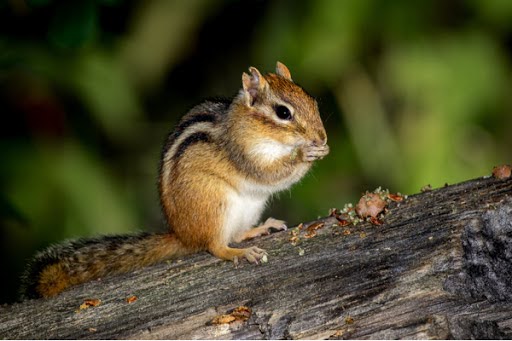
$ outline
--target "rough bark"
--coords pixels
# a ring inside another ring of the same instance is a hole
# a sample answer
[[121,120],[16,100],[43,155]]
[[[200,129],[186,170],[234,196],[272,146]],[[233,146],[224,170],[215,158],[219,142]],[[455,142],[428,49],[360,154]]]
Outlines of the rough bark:
[[[326,223],[314,238],[305,239],[302,234],[298,246],[290,244],[290,232],[281,232],[250,242],[266,249],[269,253],[268,263],[257,266],[242,262],[238,267],[203,253],[120,276],[103,279],[78,286],[53,299],[28,301],[0,308],[0,338],[32,339],[37,338],[129,338],[133,339],[226,338],[247,339],[274,338],[373,338],[386,339],[407,338],[512,339],[512,181],[487,178],[474,180],[411,196],[404,201],[390,206],[381,226],[365,223],[355,226],[339,227],[333,217],[321,219]],[[228,313],[242,304],[253,310],[249,319],[218,325],[211,322],[216,316]],[[100,305],[76,312],[86,298],[101,299]],[[133,295],[139,299],[128,304],[125,299]]]

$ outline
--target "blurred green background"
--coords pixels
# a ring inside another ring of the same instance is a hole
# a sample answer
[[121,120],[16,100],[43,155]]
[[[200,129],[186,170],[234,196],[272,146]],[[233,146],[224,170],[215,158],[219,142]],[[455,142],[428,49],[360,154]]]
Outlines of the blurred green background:
[[27,259],[37,250],[62,239],[106,233],[124,233],[137,230],[157,230],[163,227],[156,187],[161,143],[182,114],[206,97],[232,97],[241,85],[241,75],[251,64],[266,72],[274,70],[277,59],[287,64],[294,79],[318,99],[332,152],[298,185],[276,197],[267,213],[293,224],[327,214],[329,208],[355,201],[361,193],[379,186],[411,195],[427,184],[437,187],[489,174],[494,165],[510,162],[512,142],[512,64],[512,0],[431,1],[327,0],[294,1],[162,0],[135,1],[103,0],[90,1],[6,0],[0,3],[0,101],[2,114],[0,152],[0,197],[1,269],[4,279],[0,302],[12,302],[16,297],[18,278]]

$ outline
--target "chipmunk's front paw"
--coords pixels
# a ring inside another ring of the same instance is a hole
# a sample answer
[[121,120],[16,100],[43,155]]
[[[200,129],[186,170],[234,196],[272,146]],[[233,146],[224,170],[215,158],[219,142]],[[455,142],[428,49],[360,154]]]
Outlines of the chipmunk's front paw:
[[261,236],[270,234],[271,229],[280,230],[286,230],[287,228],[285,221],[279,220],[272,218],[268,218],[263,224],[257,227],[248,230],[239,235],[235,239],[236,242],[239,242]]
[[258,227],[260,228],[275,229],[280,231],[281,230],[286,230],[287,228],[286,222],[282,220],[275,219],[271,217],[269,217],[263,224]]
[[312,144],[302,147],[302,160],[305,162],[313,162],[313,161],[321,159],[326,156],[329,152],[329,146],[327,145],[323,145],[319,146],[315,144]]

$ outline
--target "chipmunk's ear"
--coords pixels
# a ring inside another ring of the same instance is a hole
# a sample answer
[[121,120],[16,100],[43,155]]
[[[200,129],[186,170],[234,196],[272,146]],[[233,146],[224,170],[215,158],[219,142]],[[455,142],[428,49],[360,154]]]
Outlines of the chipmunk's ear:
[[277,60],[276,69],[276,74],[290,81],[292,81],[291,74],[288,68],[282,63],[278,61]]
[[242,78],[243,88],[245,95],[246,102],[249,106],[253,106],[256,100],[263,92],[267,90],[268,86],[268,83],[258,70],[258,69],[250,66],[249,70],[251,74],[249,75],[243,72]]

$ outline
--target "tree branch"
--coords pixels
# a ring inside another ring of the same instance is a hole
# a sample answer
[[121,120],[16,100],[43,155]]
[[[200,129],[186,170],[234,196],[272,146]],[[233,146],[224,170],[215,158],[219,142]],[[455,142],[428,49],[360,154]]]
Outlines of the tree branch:
[[[290,242],[290,232],[281,232],[244,244],[255,244],[269,251],[268,263],[257,266],[242,262],[238,267],[203,253],[120,276],[111,277],[77,286],[53,299],[28,301],[0,308],[0,338],[30,339],[39,338],[129,338],[133,339],[158,338],[234,338],[247,339],[274,338],[454,338],[461,339],[512,338],[512,179],[502,180],[487,177],[411,196],[401,203],[392,204],[380,227],[366,223],[341,228],[332,216],[320,220],[325,223],[315,237],[307,239],[302,231],[299,244],[295,246]],[[229,323],[211,323],[217,316],[230,313],[234,308],[244,305],[250,308],[251,314],[247,320],[237,318]],[[85,299],[101,299],[100,305],[78,310]],[[132,303],[125,300],[134,295],[138,298]]]

